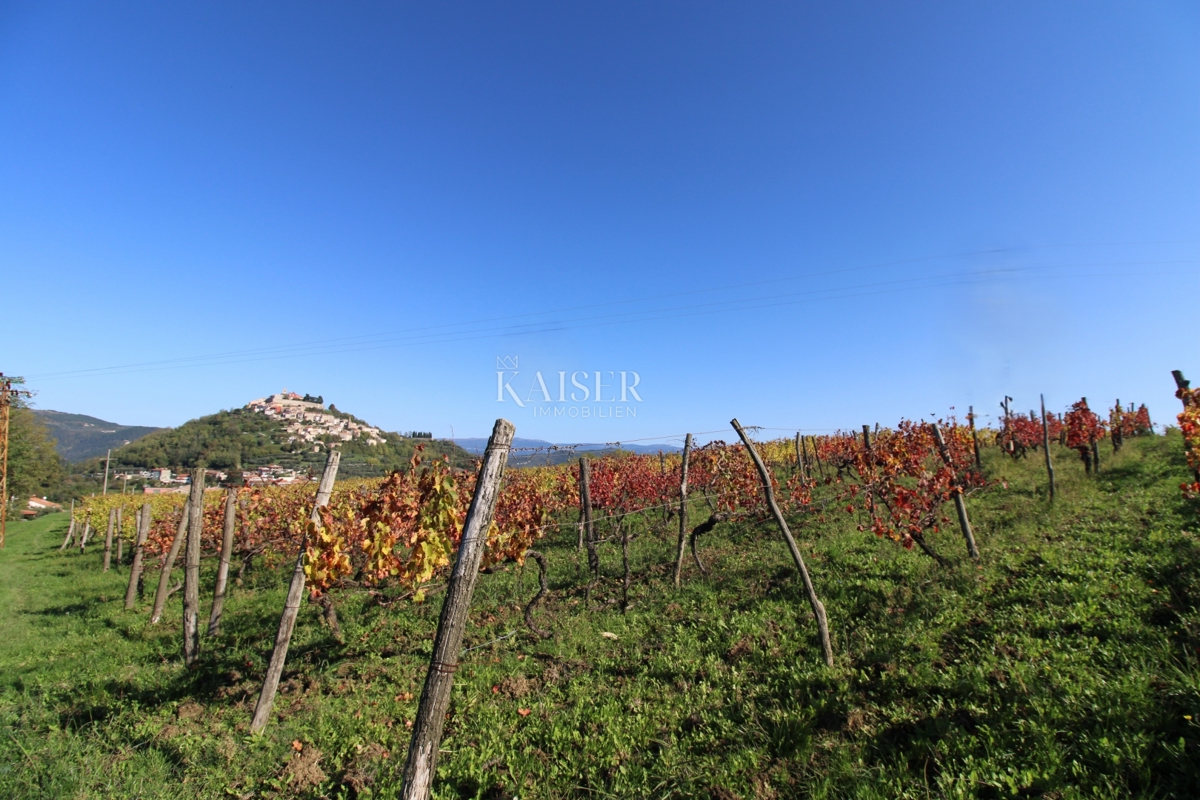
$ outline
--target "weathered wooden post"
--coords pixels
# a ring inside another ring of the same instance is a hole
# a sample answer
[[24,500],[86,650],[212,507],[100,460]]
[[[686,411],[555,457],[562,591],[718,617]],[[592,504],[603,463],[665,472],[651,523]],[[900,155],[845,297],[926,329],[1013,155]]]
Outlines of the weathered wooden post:
[[125,610],[131,610],[135,604],[143,568],[144,546],[150,530],[152,513],[150,503],[145,503],[138,518],[137,532],[132,557],[130,578],[125,598]]
[[183,608],[183,651],[185,664],[189,667],[194,666],[199,656],[199,572],[201,552],[201,538],[203,519],[205,472],[204,465],[199,465],[193,471],[189,500],[190,512],[186,540],[185,557]]
[[110,568],[111,556],[114,527],[116,523],[116,508],[110,508],[108,516],[105,538],[105,543],[103,555],[103,572],[107,572]]
[[[300,606],[305,584],[304,562],[306,549],[306,536],[302,536],[289,590],[281,618],[274,646],[250,728],[252,734],[260,734],[265,727],[270,715]],[[320,525],[319,509],[328,504],[333,488],[340,459],[340,450],[330,448],[310,519],[316,524]]]
[[515,430],[511,422],[501,419],[496,422],[489,441],[466,520],[457,556],[441,612],[431,661],[413,728],[400,797],[404,800],[429,800],[444,724],[470,603],[509,451]]
[[1052,502],[1054,499],[1056,490],[1055,483],[1055,475],[1050,450],[1050,443],[1048,429],[1048,422],[1045,409],[1044,399],[1044,395],[1040,395],[1043,433],[1043,446],[1049,482],[1049,497]]
[[123,508],[119,507],[116,510],[116,541],[117,545],[116,562],[118,568],[122,565],[123,559],[123,512]]
[[980,450],[975,420],[975,416],[973,412],[973,406],[969,406],[968,419],[972,437],[975,464],[977,471],[982,472],[982,467]]
[[207,633],[210,637],[219,633],[224,600],[226,595],[229,569],[235,534],[237,502],[237,489],[232,487],[228,489],[225,503],[223,536],[213,601]]
[[826,473],[824,464],[820,457],[815,435],[810,435],[810,439],[813,447],[813,458],[816,463],[822,479],[826,479]]
[[183,507],[172,544],[162,565],[150,620],[151,624],[156,624],[160,621],[169,591],[170,574],[184,540],[189,520],[190,508],[190,499]]
[[809,602],[817,622],[825,662],[828,667],[833,667],[833,656],[825,609],[817,595],[802,555],[775,500],[770,476],[765,465],[737,419],[734,418],[731,423],[748,450],[761,479],[767,503],[786,542],[802,579]]
[[682,457],[680,492],[679,521],[679,530],[677,546],[677,555],[674,573],[674,586],[679,589],[681,581],[681,571],[685,551],[687,535],[687,485],[689,460],[693,439],[692,434],[688,433],[685,439],[685,444]]
[[585,591],[585,605],[590,603],[591,591],[599,579],[600,569],[593,518],[593,513],[590,496],[590,469],[588,459],[582,456],[579,461],[580,465],[580,497],[583,514],[583,520],[585,528],[585,540],[589,570],[592,576]]
[[1119,398],[1117,398],[1114,409],[1110,415],[1110,427],[1112,431],[1112,445],[1114,454],[1120,451],[1123,444],[1122,420],[1123,410]]
[[[979,554],[969,521],[961,486],[954,480],[954,501],[960,527],[966,543],[971,558],[978,559]],[[954,465],[939,427],[936,423],[931,423],[933,431],[940,455],[944,463],[953,470]]]
[[1013,438],[1010,434],[1010,419],[1011,415],[1009,405],[1012,399],[1011,397],[1005,396],[1003,402],[1000,404],[1004,412],[1003,432],[1006,434],[1004,448],[1011,455],[1015,449],[1015,443]]

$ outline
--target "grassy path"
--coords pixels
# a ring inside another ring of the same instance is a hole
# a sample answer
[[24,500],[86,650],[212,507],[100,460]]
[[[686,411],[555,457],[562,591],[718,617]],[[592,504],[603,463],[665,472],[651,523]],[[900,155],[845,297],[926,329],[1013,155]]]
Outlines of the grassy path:
[[[1047,504],[1039,458],[1013,463],[995,451],[986,454],[994,488],[970,500],[983,559],[967,561],[954,526],[932,537],[953,568],[859,532],[844,512],[795,525],[830,619],[837,664],[824,669],[800,586],[778,535],[767,525],[721,525],[702,542],[710,578],[688,566],[681,591],[670,589],[670,536],[646,535],[635,546],[635,608],[625,616],[612,605],[582,607],[582,566],[570,535],[540,545],[550,560],[552,597],[537,616],[556,636],[543,642],[523,631],[520,608],[536,581],[516,568],[483,577],[455,692],[436,791],[439,798],[665,797],[764,798],[817,797],[1199,797],[1200,785],[1200,552],[1197,508],[1182,501],[1177,487],[1185,473],[1177,437],[1134,441],[1089,479],[1066,451],[1059,451],[1060,503]],[[339,646],[320,625],[315,606],[303,609],[275,719],[262,738],[247,737],[246,726],[281,604],[284,573],[264,569],[230,599],[224,637],[202,643],[202,665],[190,674],[180,664],[178,597],[160,627],[121,609],[125,572],[100,575],[97,555],[58,554],[65,519],[50,517],[13,525],[0,567],[0,797],[391,797],[396,791],[438,609],[437,602],[383,607],[357,595],[340,601],[347,643]],[[606,574],[618,575],[619,550],[604,551]],[[620,596],[615,578],[600,590],[601,601]]]

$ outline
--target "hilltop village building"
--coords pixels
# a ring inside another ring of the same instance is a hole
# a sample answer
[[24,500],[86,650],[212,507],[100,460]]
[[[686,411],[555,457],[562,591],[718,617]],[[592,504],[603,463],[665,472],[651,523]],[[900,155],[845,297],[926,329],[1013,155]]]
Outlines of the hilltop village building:
[[362,439],[369,445],[376,446],[385,442],[381,429],[358,423],[329,413],[323,403],[304,399],[299,395],[286,389],[279,393],[252,401],[245,406],[249,410],[286,421],[286,429],[289,435],[288,442],[301,441],[307,443],[322,444],[323,437],[330,436],[343,441]]

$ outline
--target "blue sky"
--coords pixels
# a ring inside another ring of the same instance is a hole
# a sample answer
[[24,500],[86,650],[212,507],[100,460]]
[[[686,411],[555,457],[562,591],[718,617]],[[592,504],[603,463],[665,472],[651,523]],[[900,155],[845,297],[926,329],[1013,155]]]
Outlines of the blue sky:
[[[1200,265],[1200,7],[1193,3],[649,4],[7,3],[0,7],[0,263],[7,292],[0,370],[29,377],[37,405],[132,424],[172,425],[285,388],[315,393],[385,428],[485,436],[497,415],[513,419],[521,436],[559,441],[625,441],[725,429],[731,417],[770,428],[820,430],[965,410],[995,413],[1004,394],[1031,409],[1041,391],[1056,410],[1083,396],[1106,409],[1115,398],[1146,402],[1159,422],[1175,414],[1171,368],[1200,377],[1193,316]],[[525,401],[540,370],[556,402],[559,371],[618,384],[620,371],[639,373],[633,414],[602,416],[620,403],[497,403],[497,357],[517,357],[513,389]]]

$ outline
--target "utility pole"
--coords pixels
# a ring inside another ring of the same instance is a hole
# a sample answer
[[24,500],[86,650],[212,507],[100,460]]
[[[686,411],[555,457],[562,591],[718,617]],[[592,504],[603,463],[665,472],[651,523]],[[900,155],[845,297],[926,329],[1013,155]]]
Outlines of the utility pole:
[[13,388],[14,384],[24,384],[24,379],[19,377],[6,377],[0,372],[0,497],[2,501],[0,508],[0,549],[5,545],[6,523],[9,503],[8,490],[8,466],[10,410],[13,397],[31,396],[30,392]]

